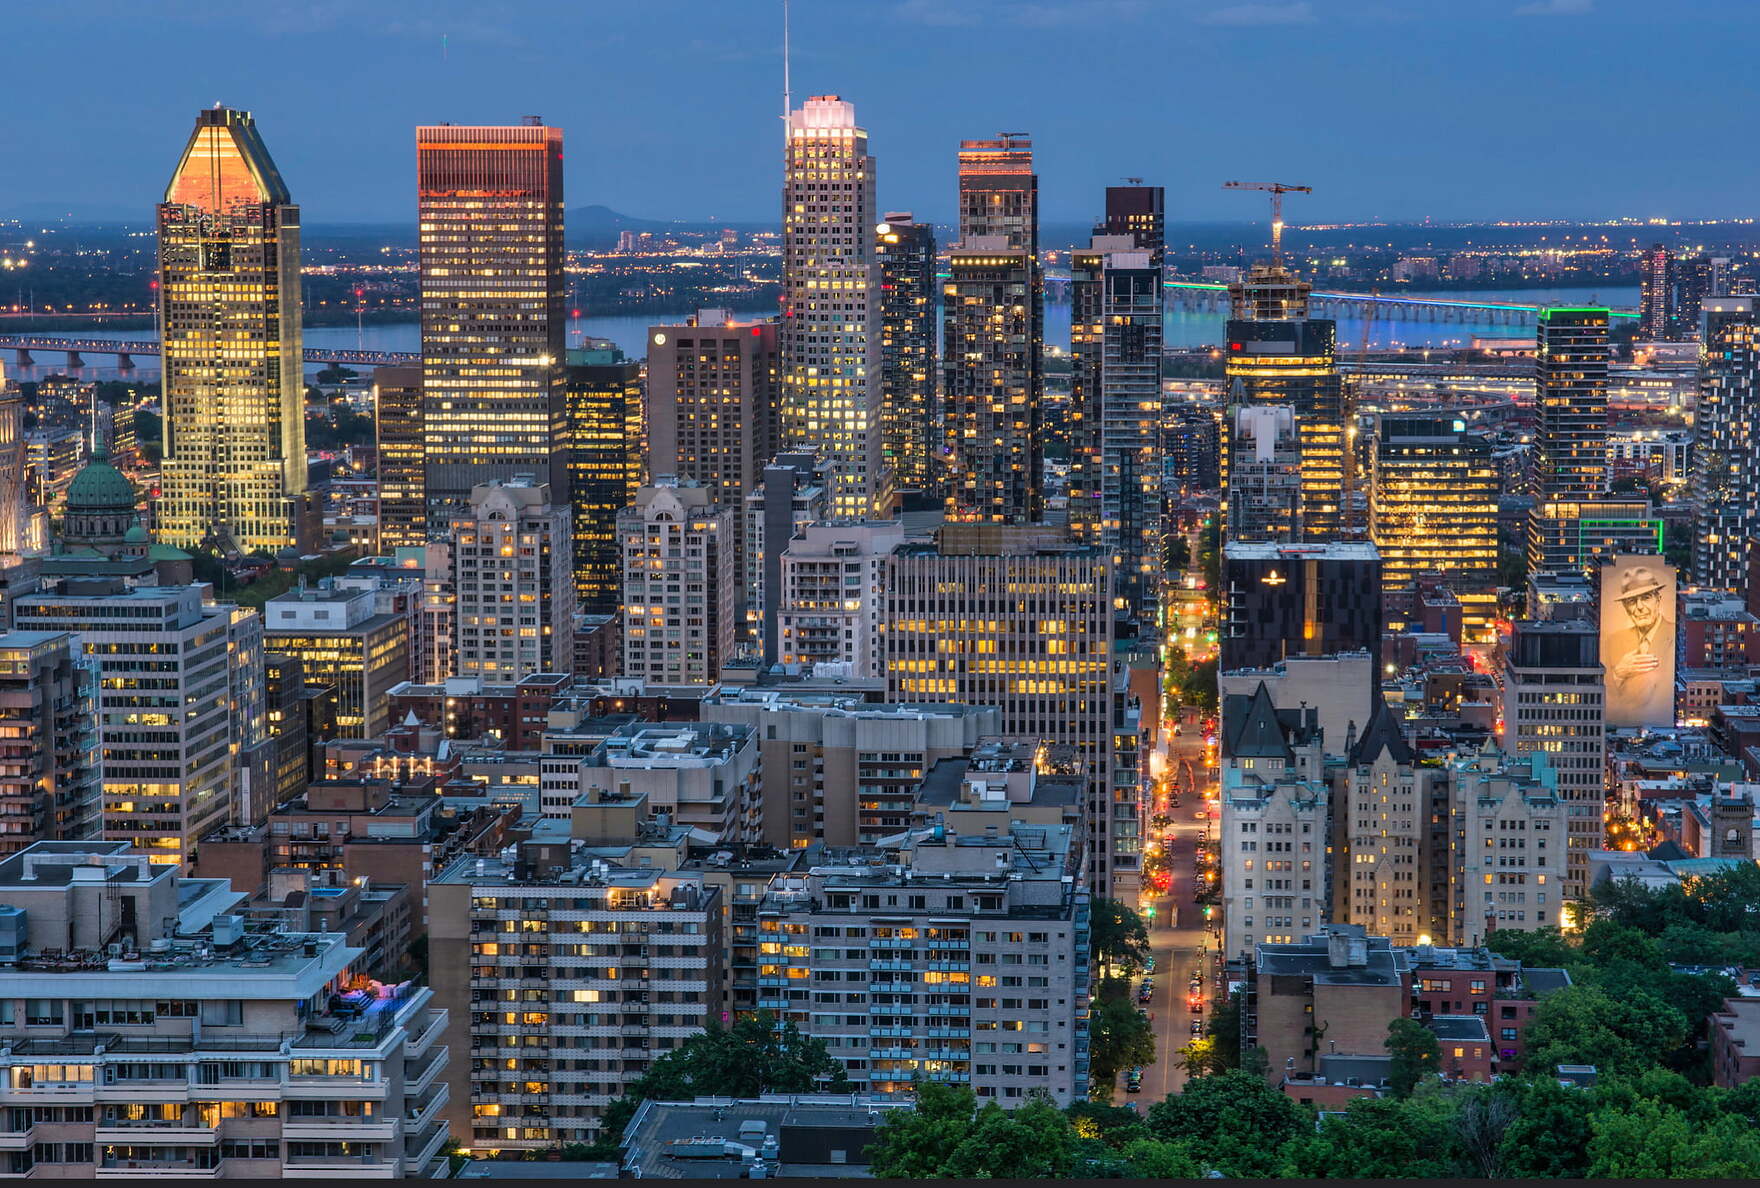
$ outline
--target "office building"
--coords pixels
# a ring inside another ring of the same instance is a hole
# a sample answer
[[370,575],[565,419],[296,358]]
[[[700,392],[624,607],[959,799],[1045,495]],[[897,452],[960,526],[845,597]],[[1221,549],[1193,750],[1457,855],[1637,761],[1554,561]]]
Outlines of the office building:
[[620,350],[569,350],[565,381],[570,440],[568,456],[576,592],[579,609],[590,614],[613,614],[621,603],[621,574],[616,529],[617,513],[631,504],[646,475],[647,440],[640,362],[624,359]]
[[[97,726],[104,773],[103,837],[130,843],[158,864],[177,865],[190,861],[198,837],[230,819],[239,790],[233,742],[232,623],[235,606],[203,603],[203,586],[124,589],[118,580],[67,581],[58,591],[26,595],[13,605],[18,630],[71,632],[86,654],[96,658],[101,691]],[[182,711],[165,713],[167,699]]]
[[16,556],[28,545],[27,526],[30,516],[30,501],[25,440],[23,396],[20,390],[5,383],[4,369],[0,367],[0,556]]
[[185,549],[208,544],[226,552],[277,551],[302,539],[306,480],[300,262],[300,216],[249,114],[218,106],[201,112],[158,209],[159,316],[163,349],[164,440],[155,528],[156,539]]
[[1095,235],[1088,250],[1072,253],[1072,324],[1071,469],[1068,512],[1072,534],[1095,543],[1114,560],[1117,605],[1139,615],[1152,607],[1160,568],[1163,465],[1161,455],[1162,270],[1155,254],[1128,236]]
[[97,836],[101,820],[102,769],[96,728],[97,688],[95,665],[75,649],[74,637],[65,632],[0,632],[0,856],[11,855],[38,841],[84,839]]
[[875,161],[868,151],[867,131],[855,125],[854,105],[833,95],[812,97],[789,115],[783,202],[783,312],[780,333],[782,363],[781,422],[784,449],[820,449],[833,466],[830,512],[841,518],[865,518],[889,512],[893,490],[882,452],[882,383],[880,274],[875,255]]
[[940,423],[937,306],[937,247],[932,224],[915,222],[910,212],[890,212],[876,228],[876,254],[880,271],[883,453],[899,490],[932,495],[939,481],[943,459]]
[[564,394],[566,283],[564,278],[562,130],[531,118],[521,126],[424,126],[417,129],[422,326],[422,426],[426,497],[431,521],[438,525],[467,506],[477,486],[522,475],[548,485],[560,507],[568,502],[567,448],[569,436]]
[[782,554],[777,590],[778,660],[784,664],[840,666],[848,675],[865,678],[882,676],[881,627],[884,617],[887,574],[892,552],[905,539],[898,520],[855,524],[820,523],[801,526]]
[[407,616],[377,612],[372,590],[342,589],[327,581],[315,587],[303,585],[268,600],[264,605],[265,626],[264,645],[268,651],[298,658],[304,679],[328,688],[327,695],[333,700],[335,722],[341,737],[374,738],[391,726],[388,695],[393,687],[408,679],[410,654]]
[[944,421],[949,472],[946,508],[950,519],[1012,524],[1043,521],[1042,357],[1043,349],[1043,280],[1038,259],[1037,183],[1030,139],[1012,134],[993,139],[961,141],[959,160],[960,241],[951,250],[949,279],[943,287]]
[[744,575],[745,619],[741,626],[742,638],[758,643],[765,666],[776,663],[780,653],[779,604],[771,592],[780,589],[782,557],[796,533],[825,518],[826,499],[830,486],[830,466],[811,453],[782,454],[765,466],[761,486],[747,498],[744,513],[745,571]]
[[1140,833],[1137,803],[1112,802],[1112,658],[1114,630],[1109,561],[1093,549],[1027,543],[1012,551],[956,552],[945,542],[940,548],[906,542],[893,552],[883,635],[887,698],[903,702],[954,702],[998,707],[1002,733],[1072,746],[1079,769],[1088,779],[1088,835],[1085,841],[1092,886],[1098,895],[1108,893],[1119,848],[1133,851]]
[[650,328],[647,367],[648,473],[677,475],[695,480],[720,504],[734,511],[736,530],[732,538],[736,577],[743,574],[743,513],[746,498],[761,484],[764,467],[776,456],[778,447],[777,390],[780,369],[776,323],[739,324],[724,310],[702,310],[686,324]]
[[1536,422],[1533,491],[1535,501],[1529,524],[1528,554],[1530,570],[1582,569],[1586,564],[1575,538],[1575,520],[1607,518],[1578,505],[1603,499],[1607,488],[1607,386],[1610,351],[1608,336],[1609,314],[1606,309],[1554,308],[1541,310],[1537,336],[1536,377]]
[[378,367],[373,374],[377,449],[378,551],[388,554],[401,547],[422,547],[429,533],[426,513],[422,417],[422,369],[417,366]]
[[910,827],[912,804],[929,770],[940,760],[968,756],[981,738],[998,733],[1001,717],[994,707],[951,704],[878,705],[851,694],[793,692],[786,689],[724,688],[711,695],[702,706],[703,721],[745,725],[759,741],[763,841],[780,849],[802,849],[815,843],[837,846],[871,846]]
[[711,490],[691,480],[662,476],[638,491],[634,503],[618,513],[617,526],[623,573],[624,626],[622,676],[655,684],[709,685],[718,682],[722,665],[731,658],[736,634],[734,545],[735,511],[715,502]]
[[1482,640],[1496,611],[1498,545],[1497,524],[1498,476],[1487,435],[1470,431],[1452,415],[1382,415],[1377,418],[1370,476],[1370,536],[1381,559],[1384,596],[1390,608],[1407,597],[1421,575],[1437,573],[1459,602],[1469,639]]
[[1669,249],[1659,243],[1644,250],[1639,257],[1640,300],[1638,334],[1643,340],[1658,341],[1667,337],[1670,327],[1671,287],[1673,256]]
[[[1031,825],[1017,821],[996,835],[960,835],[932,827],[910,834],[890,865],[886,855],[870,850],[831,851],[805,874],[775,878],[759,907],[758,1007],[775,1011],[826,1046],[859,1091],[905,1092],[928,1081],[969,1085],[981,1100],[1012,1107],[1040,1093],[1061,1107],[1088,1095],[1089,893],[1081,878],[1081,836],[1068,825]],[[860,983],[862,990],[841,992],[837,1013],[827,1012],[824,985]]]
[[[1276,265],[1255,265],[1249,276],[1230,286],[1232,313],[1226,329],[1226,403],[1223,424],[1222,477],[1228,490],[1230,538],[1237,540],[1329,541],[1339,538],[1346,526],[1345,489],[1349,463],[1343,387],[1336,365],[1336,323],[1308,317],[1309,284]],[[1236,470],[1249,464],[1272,462],[1281,424],[1285,456],[1275,457],[1281,473],[1299,489],[1293,516],[1265,517],[1244,514],[1233,506]],[[1272,424],[1242,419],[1243,412],[1287,408],[1287,426],[1275,413]]]
[[[268,651],[264,657],[265,703],[265,729],[273,744],[272,778],[273,792],[263,800],[264,810],[270,809],[301,794],[314,776],[312,760],[313,740],[310,734],[306,698],[308,687],[305,680],[303,662],[294,656]],[[257,824],[255,820],[243,818],[243,824]]]
[[481,484],[472,491],[467,511],[452,520],[457,646],[454,673],[514,680],[533,672],[559,673],[572,671],[575,592],[569,509],[557,503],[550,487],[523,477]]
[[1222,627],[1220,634],[1220,669],[1270,668],[1285,658],[1326,656],[1361,651],[1379,655],[1382,626],[1381,557],[1369,542],[1337,542],[1321,545],[1279,545],[1265,541],[1224,545]]
[[627,1094],[658,1056],[679,1047],[722,1011],[723,906],[720,892],[697,875],[614,866],[588,851],[573,859],[565,834],[554,844],[522,842],[511,859],[462,857],[429,885],[431,966],[436,1002],[448,1011],[445,1045],[473,1057],[449,1065],[446,1116],[475,1154],[534,1152],[603,1138],[601,1119],[607,1107]]
[[1580,898],[1589,888],[1589,851],[1602,846],[1606,756],[1605,743],[1606,682],[1599,654],[1598,625],[1585,620],[1519,621],[1514,626],[1502,673],[1501,744],[1505,751],[1520,756],[1539,751],[1548,753],[1550,767],[1556,772],[1557,794],[1566,805],[1567,863],[1565,897]]
[[1324,768],[1324,740],[1315,706],[1278,709],[1262,684],[1251,695],[1229,694],[1221,705],[1219,870],[1223,899],[1223,953],[1232,958],[1259,944],[1301,934],[1296,930],[1322,922],[1329,903],[1329,864],[1326,857],[1332,825],[1332,793]]
[[1164,491],[1169,497],[1214,489],[1221,485],[1220,453],[1222,437],[1220,420],[1215,409],[1198,405],[1169,403],[1164,409],[1162,426],[1163,480]]
[[1699,393],[1695,407],[1691,487],[1695,509],[1692,578],[1702,588],[1748,594],[1747,542],[1760,532],[1760,415],[1760,324],[1753,296],[1715,296],[1705,302]]
[[13,1149],[0,1154],[0,1168],[16,1176],[146,1179],[398,1178],[434,1175],[449,1134],[446,1118],[448,1049],[439,1042],[448,1015],[417,982],[383,987],[364,976],[361,951],[336,932],[291,932],[240,915],[247,894],[218,879],[181,878],[119,842],[42,842],[0,862],[0,897],[17,928],[0,979],[0,997],[31,1003],[28,1034],[15,1034],[3,1058],[15,1117]]

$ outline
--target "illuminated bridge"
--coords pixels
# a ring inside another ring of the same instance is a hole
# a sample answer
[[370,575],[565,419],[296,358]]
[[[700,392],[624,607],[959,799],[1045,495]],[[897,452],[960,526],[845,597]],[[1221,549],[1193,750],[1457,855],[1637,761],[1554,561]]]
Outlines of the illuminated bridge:
[[[161,352],[159,340],[152,339],[127,340],[111,339],[92,339],[62,336],[0,335],[0,350],[16,350],[19,366],[34,365],[34,352],[64,353],[69,368],[83,368],[85,354],[115,355],[119,369],[133,368],[133,355],[158,356]],[[306,348],[303,353],[305,364],[341,364],[365,366],[417,365],[422,361],[419,353],[330,348]]]
[[[1314,290],[1310,299],[1311,310],[1318,316],[1365,318],[1412,322],[1456,322],[1465,324],[1531,326],[1544,306],[1519,303],[1410,297]],[[1227,313],[1228,307],[1228,285],[1214,282],[1165,281],[1171,301],[1181,308]],[[1637,318],[1636,311],[1612,310],[1613,318]]]

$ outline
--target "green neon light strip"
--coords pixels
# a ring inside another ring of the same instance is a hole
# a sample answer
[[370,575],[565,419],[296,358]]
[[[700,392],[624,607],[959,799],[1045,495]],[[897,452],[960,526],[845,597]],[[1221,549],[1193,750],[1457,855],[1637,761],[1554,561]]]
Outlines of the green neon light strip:
[[[1548,307],[1510,303],[1459,301],[1326,291],[1316,291],[1310,295],[1316,298],[1433,306],[1449,308],[1465,308],[1532,313],[1542,317],[1549,313]],[[1225,291],[1230,287],[1225,284],[1206,282],[1166,281],[1164,287],[1213,291]],[[1640,315],[1634,311],[1622,311],[1592,307],[1587,309],[1556,309],[1549,312],[1603,312],[1617,318],[1636,318]]]

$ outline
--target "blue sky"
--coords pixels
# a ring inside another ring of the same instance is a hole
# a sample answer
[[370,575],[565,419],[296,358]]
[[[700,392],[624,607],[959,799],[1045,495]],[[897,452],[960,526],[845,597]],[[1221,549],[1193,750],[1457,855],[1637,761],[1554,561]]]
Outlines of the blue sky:
[[[957,139],[1027,130],[1037,143],[1046,221],[1091,218],[1104,185],[1134,174],[1167,185],[1172,219],[1260,218],[1260,198],[1221,192],[1228,178],[1312,184],[1314,195],[1290,199],[1291,221],[1500,217],[1723,216],[1751,213],[1760,163],[1752,145],[1760,0],[794,0],[794,95],[835,92],[854,101],[878,159],[880,205],[945,220],[952,215]],[[0,214],[24,204],[149,215],[197,109],[218,102],[251,109],[309,223],[413,218],[413,127],[420,122],[512,122],[530,112],[565,127],[568,204],[602,203],[638,217],[773,219],[778,199],[781,0],[477,0],[287,0],[266,4],[185,0],[14,0],[6,6],[8,111],[0,120]]]

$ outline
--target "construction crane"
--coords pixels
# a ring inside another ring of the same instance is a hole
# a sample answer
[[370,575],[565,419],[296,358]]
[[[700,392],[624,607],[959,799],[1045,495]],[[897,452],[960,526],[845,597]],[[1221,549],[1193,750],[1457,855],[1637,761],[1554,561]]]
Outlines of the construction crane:
[[1271,242],[1273,254],[1273,264],[1282,267],[1281,240],[1284,224],[1282,216],[1282,200],[1285,193],[1312,193],[1312,187],[1277,183],[1248,183],[1236,181],[1230,181],[1223,184],[1224,189],[1268,192],[1270,196],[1271,212]]

